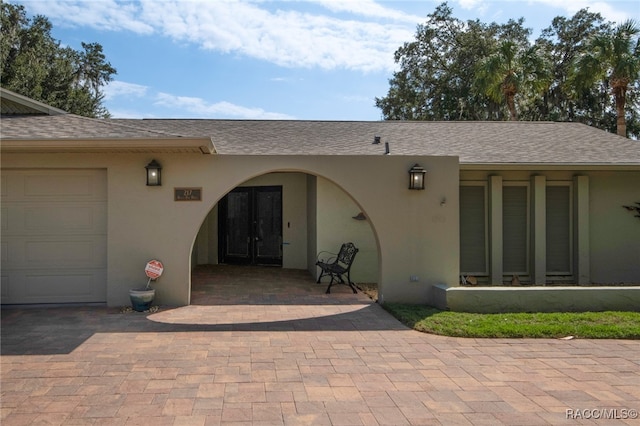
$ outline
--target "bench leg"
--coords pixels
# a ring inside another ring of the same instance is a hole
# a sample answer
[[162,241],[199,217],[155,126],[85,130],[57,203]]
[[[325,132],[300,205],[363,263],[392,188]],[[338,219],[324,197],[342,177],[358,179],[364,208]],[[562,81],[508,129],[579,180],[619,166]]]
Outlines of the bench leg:
[[326,294],[330,294],[330,290],[334,282],[334,278],[335,278],[333,273],[330,273],[331,277],[331,280],[325,292]]
[[316,265],[321,268],[321,273],[318,277],[318,278],[316,282],[319,283],[320,283],[322,278],[328,275],[330,275],[330,272],[329,272],[323,267],[319,265]]
[[[350,287],[354,294],[357,294],[357,290],[354,284],[351,282],[349,277],[347,277],[347,281],[346,283],[341,275],[337,275],[337,276],[339,283],[347,285]],[[334,278],[335,278],[334,274],[331,274],[331,281],[329,284],[325,293],[330,295],[330,289],[334,282]]]

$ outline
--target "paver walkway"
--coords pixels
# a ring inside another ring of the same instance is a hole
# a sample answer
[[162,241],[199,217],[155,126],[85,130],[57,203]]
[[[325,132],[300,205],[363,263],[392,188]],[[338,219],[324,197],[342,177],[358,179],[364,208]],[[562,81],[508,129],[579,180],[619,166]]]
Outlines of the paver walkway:
[[164,308],[154,314],[122,313],[115,308],[2,309],[1,422],[3,426],[44,424],[77,425],[214,425],[219,424],[292,425],[441,425],[640,424],[633,416],[640,407],[640,341],[460,339],[429,335],[407,329],[362,294],[355,295],[345,286],[334,287],[330,296],[305,273],[280,269],[216,267],[195,271],[192,305],[174,309]]

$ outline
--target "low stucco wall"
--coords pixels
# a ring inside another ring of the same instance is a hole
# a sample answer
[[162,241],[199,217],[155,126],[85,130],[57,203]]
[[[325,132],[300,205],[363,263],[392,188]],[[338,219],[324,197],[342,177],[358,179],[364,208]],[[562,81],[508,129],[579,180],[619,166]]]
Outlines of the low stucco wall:
[[559,312],[570,311],[575,312],[598,311],[640,311],[640,286],[602,287],[522,287],[518,288],[510,287],[449,287],[445,285],[435,285],[432,290],[432,297],[433,305],[438,308],[461,312],[494,313],[507,312]]

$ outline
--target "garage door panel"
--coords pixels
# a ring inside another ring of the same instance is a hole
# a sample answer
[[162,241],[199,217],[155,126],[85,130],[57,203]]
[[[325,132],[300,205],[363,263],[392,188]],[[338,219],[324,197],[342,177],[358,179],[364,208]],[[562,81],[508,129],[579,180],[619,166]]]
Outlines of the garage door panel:
[[89,233],[93,234],[106,232],[106,205],[101,203],[97,205],[91,205],[75,204],[72,206],[57,204],[50,205],[46,207],[42,206],[33,206],[25,209],[24,216],[24,231],[28,232],[33,231],[50,233],[63,232],[76,234],[81,233]]
[[2,303],[41,303],[106,302],[107,216],[107,183],[105,170],[44,170],[3,170],[2,231],[2,272],[3,278]]
[[9,178],[8,174],[2,173],[2,178],[0,181],[0,196],[3,201],[9,196],[8,190],[8,186]]
[[[2,299],[4,304],[6,298],[14,304],[55,303],[100,303],[106,299],[106,290],[101,284],[106,278],[103,271],[95,270],[80,269],[76,270],[67,270],[62,273],[57,273],[53,271],[41,271],[35,272],[15,271],[7,276],[3,280],[7,285],[3,285]],[[19,282],[24,285],[11,285]]]
[[85,235],[106,234],[106,203],[101,202],[92,204],[74,203],[65,204],[55,203],[50,204],[42,203],[18,204],[3,209],[3,235],[9,236],[14,235]]
[[8,208],[3,206],[0,210],[0,216],[1,230],[3,234],[4,235],[8,230],[8,222],[9,224],[8,215],[9,210]]
[[60,201],[64,202],[81,201],[91,201],[106,200],[106,173],[102,170],[65,170],[52,169],[48,170],[12,170],[2,174],[3,185],[2,190],[3,198],[9,198],[14,201]]
[[27,176],[24,181],[24,191],[25,198],[35,197],[39,198],[43,196],[61,198],[70,197],[89,198],[92,194],[92,186],[90,176],[66,175],[52,175],[47,174],[38,176]]
[[2,242],[6,245],[7,260],[12,267],[34,269],[51,268],[55,269],[85,267],[99,268],[106,267],[106,237],[98,238],[99,237],[86,238],[78,237],[61,239],[54,237],[45,237],[29,236],[25,238],[11,237]]
[[3,303],[4,303],[4,301],[8,300],[9,290],[10,281],[8,276],[3,274],[0,278],[0,297]]
[[61,241],[30,241],[25,244],[25,258],[26,264],[30,267],[42,266],[64,268],[73,267],[77,267],[82,265],[99,267],[104,266],[105,254],[103,244],[99,241],[93,240]]

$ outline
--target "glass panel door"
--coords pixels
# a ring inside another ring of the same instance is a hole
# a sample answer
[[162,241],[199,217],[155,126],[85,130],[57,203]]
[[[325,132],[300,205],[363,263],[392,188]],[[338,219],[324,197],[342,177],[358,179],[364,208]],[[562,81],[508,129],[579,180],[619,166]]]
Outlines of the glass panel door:
[[255,257],[257,263],[271,263],[282,264],[282,200],[281,187],[258,187],[255,191],[255,206],[256,226],[254,239],[255,241]]
[[272,264],[282,265],[282,186],[269,186],[267,187],[245,187],[237,188],[230,192],[220,203],[219,213],[220,257],[219,262],[224,263]]
[[250,221],[250,192],[245,188],[240,188],[231,192],[226,196],[223,205],[224,217],[222,223],[224,232],[220,234],[224,236],[224,260],[242,263],[250,262],[251,258],[250,248],[251,244]]

